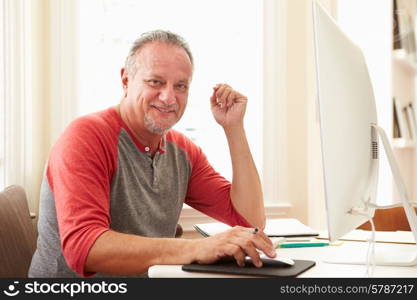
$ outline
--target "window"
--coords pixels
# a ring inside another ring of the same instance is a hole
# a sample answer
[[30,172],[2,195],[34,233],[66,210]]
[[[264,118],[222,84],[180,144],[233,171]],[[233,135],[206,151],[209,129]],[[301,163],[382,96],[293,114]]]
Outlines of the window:
[[79,2],[80,30],[80,55],[79,72],[80,94],[78,106],[78,115],[100,110],[117,104],[120,100],[122,93],[119,73],[132,42],[143,32],[155,29],[165,29],[178,33],[188,41],[195,59],[195,70],[189,96],[188,106],[182,120],[174,127],[184,133],[200,145],[215,169],[228,179],[232,179],[231,165],[227,142],[221,127],[215,122],[210,110],[209,101],[213,86],[217,83],[228,83],[237,90],[248,96],[249,101],[245,119],[246,131],[254,159],[260,173],[262,172],[262,132],[263,46],[263,2],[250,0],[218,0],[202,1],[180,0],[173,1],[167,0],[139,1],[127,0],[92,0]]
[[29,1],[17,0],[2,0],[0,3],[0,12],[2,23],[0,36],[1,40],[0,60],[1,76],[0,74],[1,85],[0,90],[1,94],[0,105],[0,187],[3,188],[8,185],[14,184],[18,184],[26,187],[27,180],[29,173],[26,168],[31,147],[26,129],[28,129],[30,119],[28,112],[31,108],[31,81],[30,77],[31,73],[31,59],[29,54],[31,50],[29,22],[31,22],[30,13],[31,6]]
[[166,29],[179,33],[188,41],[195,57],[195,70],[187,111],[176,128],[195,140],[202,148],[215,168],[227,178],[232,179],[228,146],[222,129],[214,120],[210,111],[209,102],[212,85],[225,81],[250,98],[245,119],[247,133],[252,152],[262,180],[268,217],[284,216],[288,212],[287,181],[286,146],[287,137],[285,97],[286,75],[286,0],[230,0],[226,1],[158,0],[149,1],[133,0],[100,0],[78,1],[70,0],[50,1],[0,0],[0,156],[0,188],[10,184],[22,184],[36,209],[45,160],[51,146],[70,121],[77,116],[104,109],[119,103],[122,94],[119,73],[132,42],[143,32],[154,29]]
[[5,133],[4,129],[5,121],[5,110],[4,112],[5,104],[5,61],[4,56],[5,58],[4,52],[5,42],[4,44],[5,38],[5,34],[4,30],[5,28],[4,5],[4,1],[0,1],[0,20],[2,20],[1,28],[4,28],[0,32],[0,96],[0,141],[0,190],[3,190],[5,186],[4,177],[5,173],[4,166],[4,161]]
[[[370,77],[372,81],[378,116],[378,125],[382,127],[388,134],[391,130],[392,118],[392,100],[391,96],[395,90],[393,90],[393,83],[402,81],[399,76],[391,78],[392,60],[391,56],[392,48],[392,1],[356,1],[338,0],[337,7],[338,22],[351,39],[357,43],[364,53],[369,70]],[[393,179],[386,155],[380,142],[379,161],[378,186],[377,194],[378,196],[378,203],[382,205],[390,205],[395,198],[385,195],[393,195],[394,190]],[[407,94],[405,87],[401,86],[401,94]],[[369,17],[372,13],[372,22],[369,22]]]
[[[119,104],[122,94],[120,71],[132,42],[143,32],[155,29],[165,29],[178,33],[188,41],[195,58],[195,69],[190,90],[188,106],[183,118],[175,127],[199,144],[216,170],[228,179],[232,179],[231,163],[226,139],[221,128],[214,120],[210,110],[209,101],[212,86],[220,82],[226,82],[247,96],[249,100],[245,120],[245,127],[252,153],[262,181],[267,217],[283,217],[291,214],[292,200],[288,197],[287,128],[286,86],[287,20],[287,0],[226,0],[201,1],[183,0],[172,1],[168,0],[143,1],[135,0],[91,0],[87,1],[77,1],[79,30],[79,48],[78,59],[74,54],[73,63],[78,68],[76,84],[79,94],[76,111],[76,115],[82,115]],[[185,207],[181,216],[181,223],[186,230],[190,230],[192,224],[208,221],[205,216]]]

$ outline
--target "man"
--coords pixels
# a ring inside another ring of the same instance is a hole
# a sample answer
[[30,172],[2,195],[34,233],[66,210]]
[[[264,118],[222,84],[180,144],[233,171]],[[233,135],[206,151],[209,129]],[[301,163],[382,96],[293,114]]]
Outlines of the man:
[[[210,263],[226,256],[232,257],[243,267],[245,256],[250,256],[257,267],[262,265],[257,248],[272,258],[276,255],[270,239],[260,230],[257,234],[253,228],[264,229],[265,221],[262,194],[259,177],[250,152],[243,125],[247,98],[225,84],[216,84],[211,97],[211,109],[216,121],[223,127],[229,145],[233,169],[233,180],[231,184],[212,169],[200,148],[180,133],[170,129],[182,116],[186,106],[193,70],[193,58],[187,45],[179,35],[164,31],[153,31],[143,35],[134,43],[121,74],[124,95],[118,106],[77,119],[68,127],[52,149],[41,191],[38,246],[32,261],[29,275],[35,277],[59,277],[113,275],[145,275],[150,266],[160,264]],[[233,227],[231,230],[208,238],[196,239],[173,239],[183,202]]]

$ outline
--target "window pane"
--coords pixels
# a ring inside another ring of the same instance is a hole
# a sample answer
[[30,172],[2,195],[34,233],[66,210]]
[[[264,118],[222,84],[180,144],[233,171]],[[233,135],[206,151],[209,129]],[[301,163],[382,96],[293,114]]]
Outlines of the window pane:
[[0,19],[3,24],[2,24],[0,32],[0,190],[3,190],[5,182],[4,181],[4,156],[5,140],[6,138],[4,129],[5,127],[5,100],[6,96],[5,91],[5,75],[4,77],[5,71],[4,51],[5,43],[4,45],[5,37],[5,33],[3,28],[5,28],[5,24],[2,22],[5,22],[4,13],[4,5],[3,1],[0,1]]
[[122,96],[122,90],[119,75],[131,43],[143,32],[156,29],[166,29],[180,34],[188,41],[195,59],[195,70],[190,90],[188,106],[183,118],[175,127],[190,137],[200,145],[217,171],[229,179],[232,177],[228,146],[221,127],[215,123],[210,110],[209,101],[213,86],[217,83],[227,83],[247,96],[249,100],[245,121],[246,130],[256,164],[261,173],[262,137],[262,11],[262,1],[244,0],[217,0],[203,1],[181,0],[155,0],[151,1],[123,0],[92,0],[80,2],[80,92],[79,115],[99,110],[117,104]]

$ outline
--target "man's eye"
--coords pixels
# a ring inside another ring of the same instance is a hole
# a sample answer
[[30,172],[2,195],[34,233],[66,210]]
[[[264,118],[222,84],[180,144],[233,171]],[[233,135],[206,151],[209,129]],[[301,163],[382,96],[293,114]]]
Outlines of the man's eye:
[[177,87],[177,89],[182,90],[184,91],[188,89],[188,86],[185,84],[178,84]]
[[152,86],[160,86],[161,84],[162,83],[158,80],[151,79],[147,81],[149,85],[150,84]]

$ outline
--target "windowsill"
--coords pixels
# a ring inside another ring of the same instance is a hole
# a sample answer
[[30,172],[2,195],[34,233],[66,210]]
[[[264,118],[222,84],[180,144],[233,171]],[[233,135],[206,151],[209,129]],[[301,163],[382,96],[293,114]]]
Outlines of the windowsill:
[[[218,222],[210,217],[196,210],[189,206],[184,205],[180,217],[179,221],[184,231],[194,231],[193,225],[201,223]],[[287,203],[280,204],[275,204],[265,205],[266,219],[273,218],[284,217],[288,215],[288,211],[291,209],[292,205]]]

